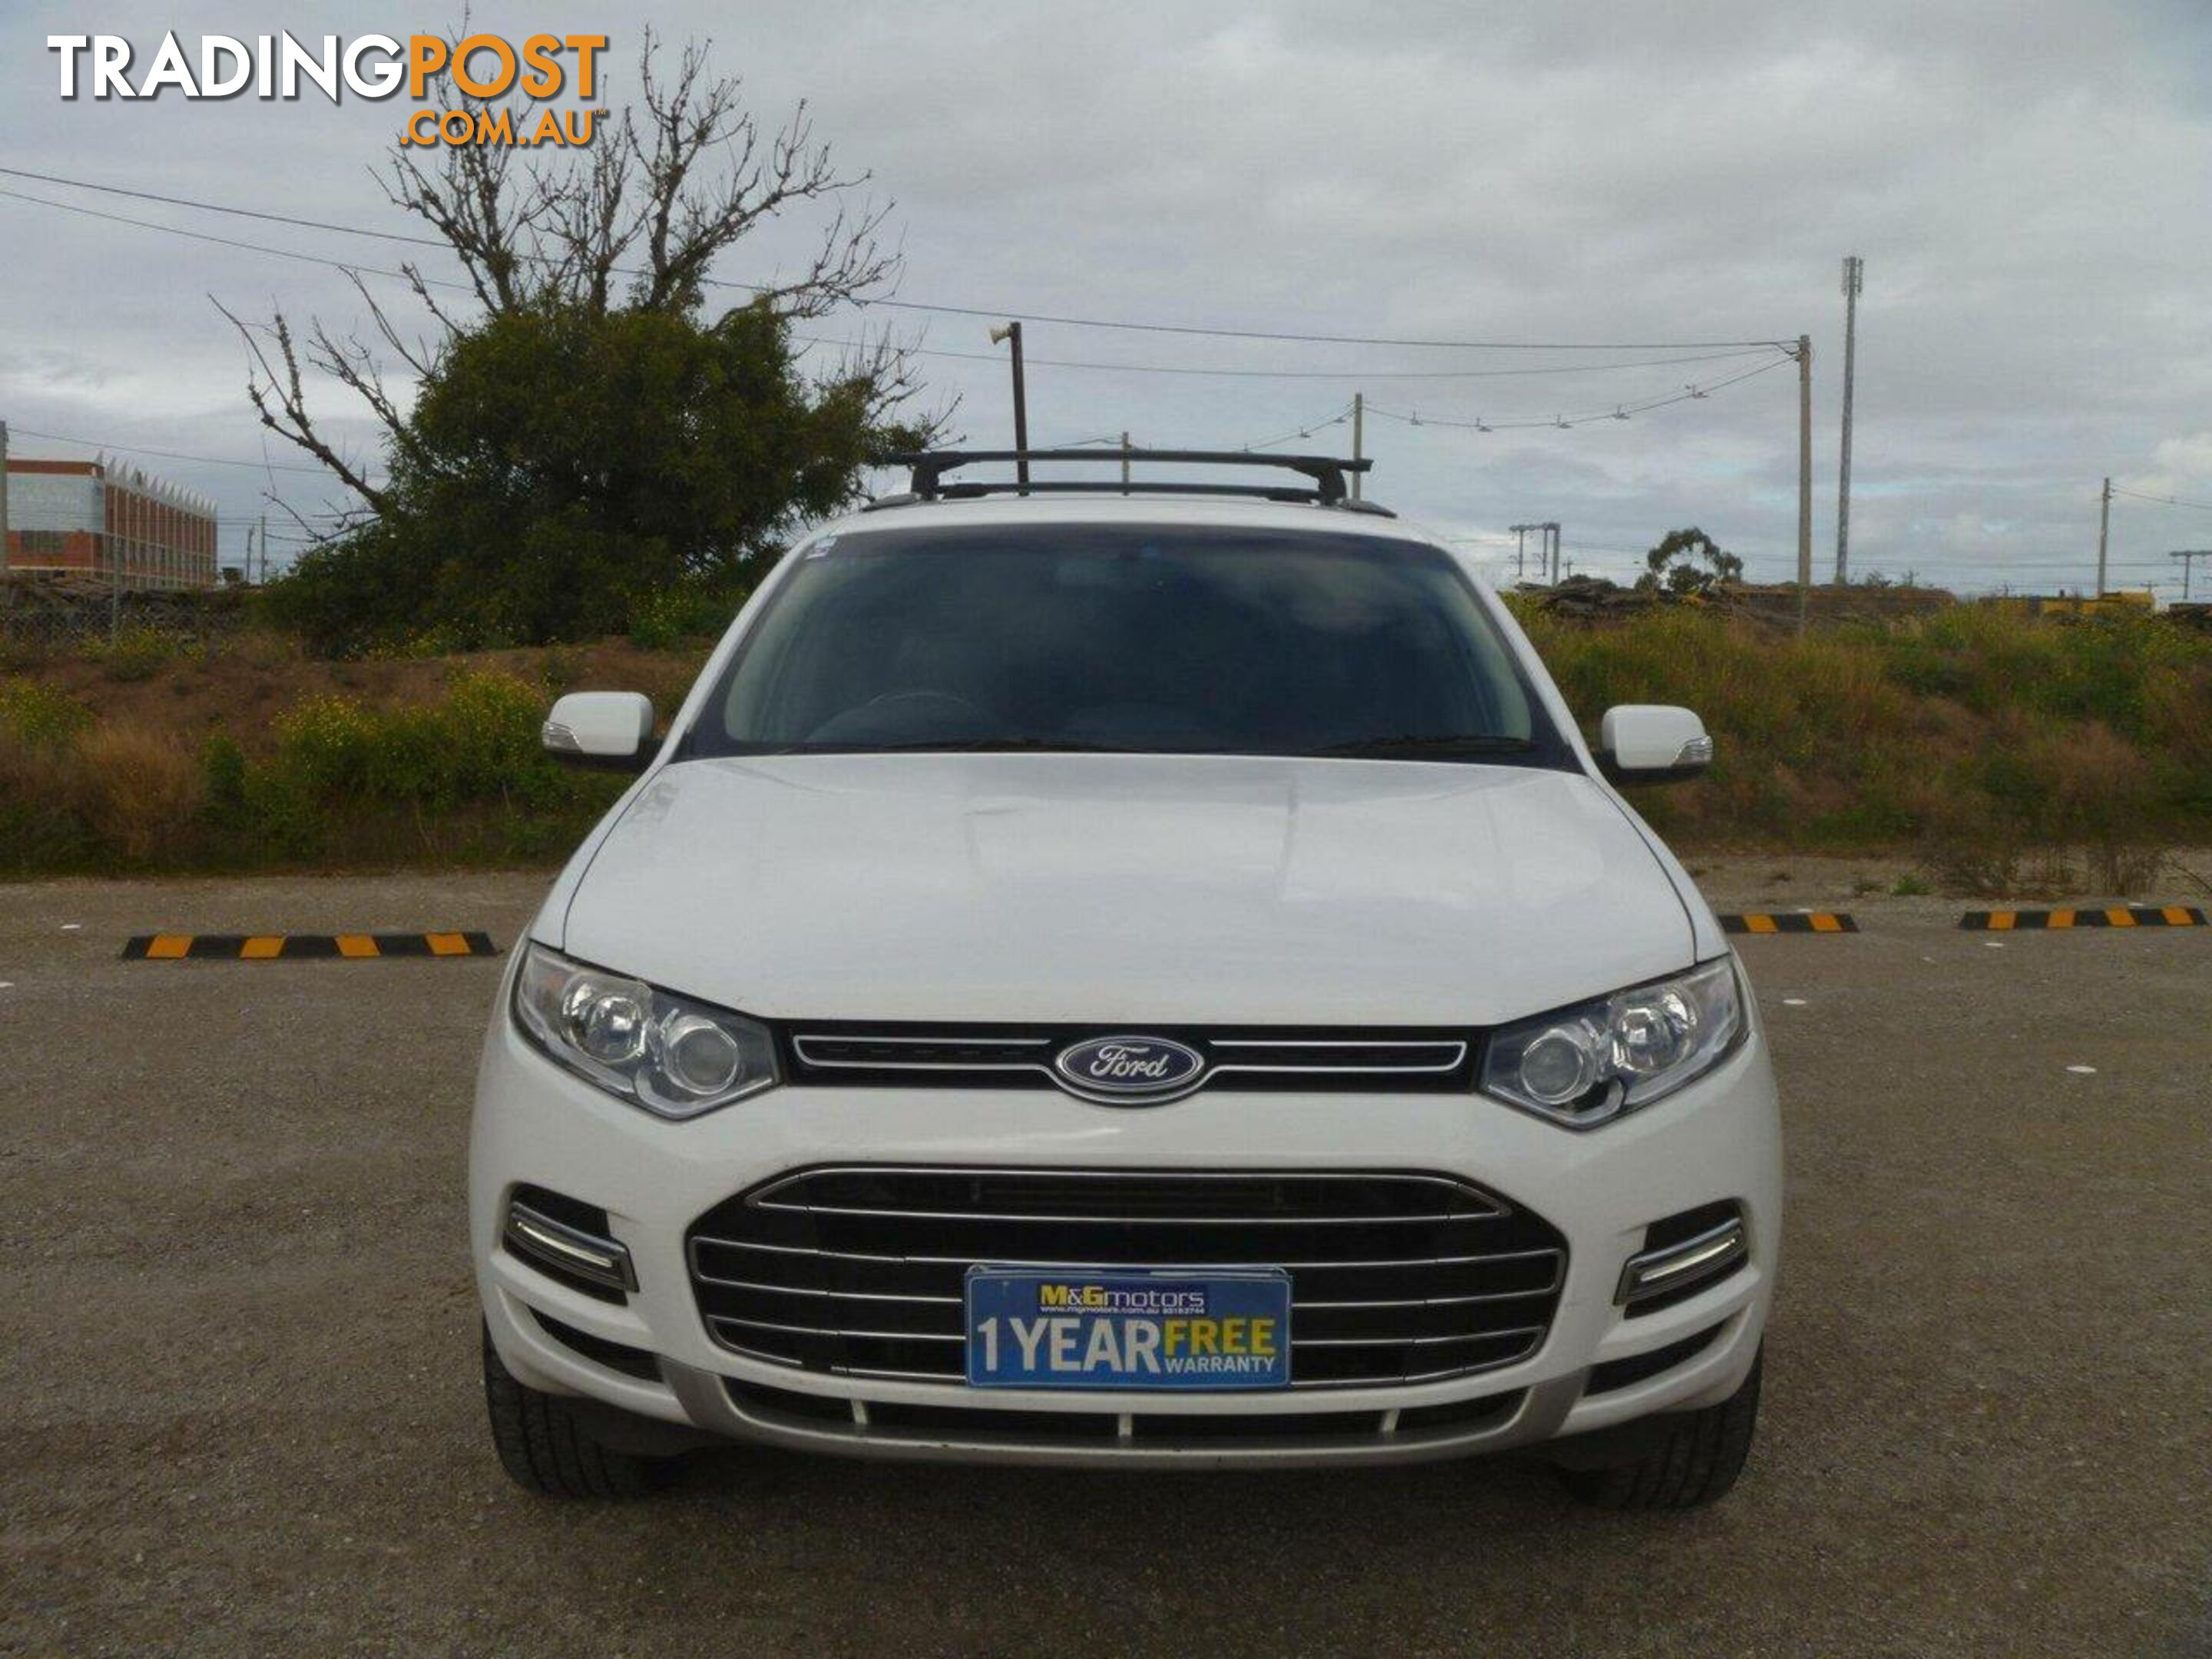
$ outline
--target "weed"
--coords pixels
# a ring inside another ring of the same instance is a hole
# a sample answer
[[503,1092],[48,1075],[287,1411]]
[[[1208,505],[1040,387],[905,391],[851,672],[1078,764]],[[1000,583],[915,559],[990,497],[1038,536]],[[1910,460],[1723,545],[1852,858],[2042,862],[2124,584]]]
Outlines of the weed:
[[100,665],[106,678],[119,682],[137,682],[149,679],[172,663],[185,659],[198,659],[205,648],[196,642],[187,642],[162,629],[142,627],[123,629],[112,639],[88,638],[80,647],[81,655]]

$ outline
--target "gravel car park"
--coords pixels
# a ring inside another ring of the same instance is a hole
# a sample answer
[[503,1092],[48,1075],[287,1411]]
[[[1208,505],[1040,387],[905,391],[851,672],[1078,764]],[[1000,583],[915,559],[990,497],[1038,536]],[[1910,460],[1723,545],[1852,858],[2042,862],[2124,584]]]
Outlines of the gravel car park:
[[76,1060],[6,1073],[0,1184],[17,1272],[0,1295],[0,1376],[14,1404],[0,1484],[0,1651],[46,1654],[556,1650],[1115,1654],[1162,1644],[1229,1653],[2194,1655],[2205,1652],[2212,1563],[2203,1287],[2212,1273],[2201,1018],[2212,929],[2116,930],[2008,938],[1959,931],[1955,902],[1850,898],[1850,875],[1771,859],[1701,869],[1720,910],[1850,902],[1861,933],[1742,939],[1785,1103],[1790,1213],[1759,1447],[1738,1490],[1712,1510],[1677,1517],[1595,1516],[1562,1503],[1546,1470],[1513,1459],[1367,1470],[1192,1475],[866,1465],[749,1449],[696,1456],[650,1504],[552,1505],[509,1486],[485,1437],[463,1190],[470,1072],[505,959],[125,962],[123,940],[159,926],[216,933],[481,927],[510,951],[544,896],[538,874],[31,885],[0,903],[0,1045]]

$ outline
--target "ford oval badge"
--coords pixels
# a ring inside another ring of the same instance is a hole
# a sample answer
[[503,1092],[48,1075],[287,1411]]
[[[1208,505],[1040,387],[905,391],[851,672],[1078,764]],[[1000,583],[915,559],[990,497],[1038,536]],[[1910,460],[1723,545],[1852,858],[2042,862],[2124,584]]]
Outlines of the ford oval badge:
[[1178,1042],[1151,1036],[1113,1036],[1070,1044],[1054,1057],[1054,1070],[1063,1087],[1080,1097],[1106,1104],[1152,1104],[1178,1097],[1196,1089],[1202,1080],[1206,1061],[1200,1053]]

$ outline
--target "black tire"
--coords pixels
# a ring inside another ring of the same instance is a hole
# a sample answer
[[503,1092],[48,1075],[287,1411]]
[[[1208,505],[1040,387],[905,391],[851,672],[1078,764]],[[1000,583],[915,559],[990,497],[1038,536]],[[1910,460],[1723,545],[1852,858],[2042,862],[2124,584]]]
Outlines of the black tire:
[[1659,1419],[1662,1429],[1647,1453],[1634,1462],[1606,1468],[1559,1471],[1569,1490],[1581,1502],[1595,1506],[1626,1510],[1668,1510],[1696,1507],[1719,1500],[1734,1486],[1749,1455],[1758,1419],[1763,1362],[1763,1350],[1735,1395],[1716,1406]]
[[486,1329],[483,1338],[483,1372],[490,1430],[501,1465],[516,1484],[534,1493],[554,1498],[610,1500],[644,1496],[659,1486],[665,1462],[609,1449],[591,1434],[570,1401],[532,1389],[520,1382],[501,1363]]

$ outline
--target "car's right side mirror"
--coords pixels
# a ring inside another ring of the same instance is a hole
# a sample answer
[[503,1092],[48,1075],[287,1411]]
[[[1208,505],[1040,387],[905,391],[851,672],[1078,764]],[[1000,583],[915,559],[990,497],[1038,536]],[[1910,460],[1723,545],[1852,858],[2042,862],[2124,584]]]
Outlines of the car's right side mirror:
[[1699,717],[1692,710],[1674,705],[1615,705],[1602,716],[1599,749],[1600,769],[1614,782],[1626,784],[1670,782],[1691,777],[1703,772],[1714,757],[1714,745]]
[[572,692],[557,699],[544,724],[541,737],[544,750],[554,760],[574,766],[631,773],[641,772],[652,758],[654,713],[650,699],[637,692]]

